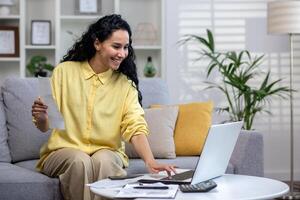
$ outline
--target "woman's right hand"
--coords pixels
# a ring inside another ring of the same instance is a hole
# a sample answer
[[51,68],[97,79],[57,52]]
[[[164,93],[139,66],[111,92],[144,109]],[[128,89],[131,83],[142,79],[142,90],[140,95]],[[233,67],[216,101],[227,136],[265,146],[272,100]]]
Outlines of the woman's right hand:
[[32,120],[35,125],[40,131],[44,132],[48,131],[49,127],[48,117],[48,113],[47,112],[48,106],[46,105],[45,104],[40,97],[39,98],[35,100],[32,106],[32,115],[33,119]]

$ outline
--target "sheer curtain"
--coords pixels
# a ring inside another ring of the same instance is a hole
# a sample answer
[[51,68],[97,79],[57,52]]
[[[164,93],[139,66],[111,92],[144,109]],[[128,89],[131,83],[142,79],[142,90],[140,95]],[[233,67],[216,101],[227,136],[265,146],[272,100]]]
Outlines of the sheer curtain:
[[[276,36],[267,34],[266,16],[267,4],[267,0],[173,0],[167,2],[167,16],[177,12],[175,18],[167,17],[166,25],[167,35],[167,69],[166,76],[174,101],[180,102],[203,101],[212,98],[217,106],[224,105],[224,97],[216,91],[208,90],[202,91],[207,86],[202,82],[206,80],[206,68],[208,60],[195,61],[198,55],[196,51],[200,49],[196,42],[181,46],[175,43],[186,34],[196,34],[206,36],[206,29],[210,29],[214,34],[217,51],[224,51],[233,50],[237,51],[247,49],[254,55],[260,55],[264,54],[264,61],[261,66],[261,70],[266,72],[270,68],[273,79],[283,78],[282,85],[289,86],[289,43],[288,36]],[[266,176],[283,179],[288,178],[289,166],[289,99],[281,100],[273,98],[269,109],[273,115],[261,114],[257,117],[254,123],[254,128],[263,133],[265,144],[265,170]],[[300,138],[298,124],[300,124],[300,95],[297,91],[294,95],[295,131],[295,177],[300,179],[299,173],[300,157],[300,148],[297,147],[297,142]],[[300,36],[295,37],[294,61],[295,65],[294,69],[294,86],[296,90],[300,90]],[[215,73],[211,80],[217,82],[221,79]],[[258,80],[253,81],[252,85],[258,85],[261,81],[258,77]],[[173,20],[177,20],[176,25]]]

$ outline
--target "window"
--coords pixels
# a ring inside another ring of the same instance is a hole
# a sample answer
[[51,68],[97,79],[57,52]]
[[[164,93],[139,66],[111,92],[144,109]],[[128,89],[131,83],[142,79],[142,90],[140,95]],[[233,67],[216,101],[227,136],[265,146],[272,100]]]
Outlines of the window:
[[[185,34],[199,34],[206,35],[205,30],[208,28],[213,31],[215,37],[216,47],[219,50],[238,50],[247,49],[254,54],[265,54],[265,60],[261,68],[271,69],[274,80],[282,77],[284,86],[289,86],[289,58],[290,54],[288,36],[273,36],[267,34],[266,18],[267,14],[267,4],[268,0],[187,0],[180,1],[178,18],[179,22],[179,36],[181,37]],[[289,139],[290,119],[290,108],[289,99],[279,100],[273,98],[270,110],[274,115],[261,114],[257,117],[253,127],[264,133],[265,141],[270,137],[275,137],[283,139],[288,144]],[[199,94],[201,89],[205,87],[203,82],[206,78],[205,70],[208,63],[204,61],[198,62],[193,61],[198,55],[193,51],[198,47],[194,44],[189,44],[181,48],[181,53],[184,63],[180,68],[180,77],[184,82],[181,93],[181,101],[189,100],[193,94]],[[294,89],[299,90],[300,84],[300,37],[295,35],[294,46]],[[300,128],[296,125],[300,123],[300,91],[294,94],[294,115],[295,133],[299,132]],[[223,104],[221,95],[210,91],[201,93],[203,99],[212,99],[217,102],[217,106]],[[279,147],[267,146],[265,151],[272,151],[275,155],[283,149]],[[279,161],[272,161],[274,165],[281,162]],[[218,81],[218,77],[214,76],[215,81]]]

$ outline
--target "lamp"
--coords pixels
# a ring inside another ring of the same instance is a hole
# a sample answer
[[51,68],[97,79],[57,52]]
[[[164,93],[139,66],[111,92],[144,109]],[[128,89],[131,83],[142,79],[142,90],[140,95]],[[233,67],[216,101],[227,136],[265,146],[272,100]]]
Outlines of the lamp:
[[290,90],[291,88],[290,95],[290,193],[286,196],[283,197],[283,199],[300,199],[300,196],[294,193],[294,129],[293,124],[294,126],[293,119],[293,96],[292,92],[293,86],[293,35],[299,33],[300,33],[300,0],[281,0],[268,3],[268,17],[267,15],[268,23],[268,32],[278,34],[288,34],[290,38]]
[[13,6],[14,4],[13,0],[0,0],[0,15],[9,15],[10,13],[10,6]]

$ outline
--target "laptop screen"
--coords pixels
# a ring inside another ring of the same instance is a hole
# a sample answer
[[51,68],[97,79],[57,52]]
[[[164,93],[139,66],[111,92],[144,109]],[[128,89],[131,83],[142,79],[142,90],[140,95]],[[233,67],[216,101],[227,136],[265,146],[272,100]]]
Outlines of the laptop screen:
[[212,125],[209,130],[208,136],[207,137],[200,157],[199,158],[192,180],[191,184],[195,184],[201,182],[220,176],[224,174],[226,170],[233,151],[239,135],[243,124],[242,120],[237,122],[234,122],[223,124]]

